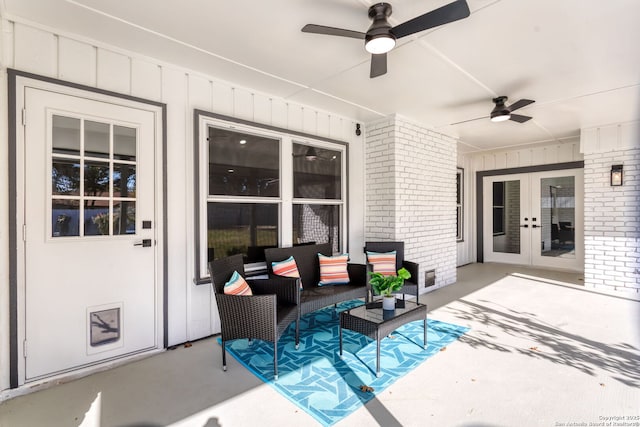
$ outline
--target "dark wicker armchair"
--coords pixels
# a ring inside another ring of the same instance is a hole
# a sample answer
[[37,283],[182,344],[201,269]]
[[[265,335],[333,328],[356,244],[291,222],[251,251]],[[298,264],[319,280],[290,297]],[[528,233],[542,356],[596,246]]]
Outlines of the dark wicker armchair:
[[278,380],[278,369],[277,362],[278,348],[277,344],[280,337],[292,322],[299,324],[299,312],[298,308],[299,300],[298,280],[289,278],[279,278],[260,280],[246,280],[252,290],[253,296],[224,295],[224,286],[235,270],[244,277],[244,271],[243,256],[239,254],[209,262],[209,268],[221,323],[221,334],[223,370],[226,370],[226,341],[243,338],[256,339],[273,342],[274,348],[274,378]]
[[[366,242],[364,250],[365,252],[375,252],[382,253],[396,251],[396,271],[403,267],[407,269],[411,275],[411,279],[405,281],[402,289],[396,293],[404,294],[414,295],[416,298],[416,302],[419,302],[419,264],[404,259],[404,242],[391,242],[386,241],[382,242]],[[373,267],[367,262],[367,278]],[[368,292],[372,292],[371,287],[367,279],[367,288]],[[430,284],[425,284],[426,286]]]

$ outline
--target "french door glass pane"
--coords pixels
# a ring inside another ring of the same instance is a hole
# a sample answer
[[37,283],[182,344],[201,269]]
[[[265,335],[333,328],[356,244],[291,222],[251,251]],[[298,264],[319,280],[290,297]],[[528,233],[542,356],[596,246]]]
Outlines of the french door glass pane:
[[569,176],[559,177],[545,178],[540,179],[540,200],[542,224],[541,237],[541,256],[553,257],[575,258],[575,176]]
[[520,254],[520,180],[514,180],[512,181],[502,181],[494,182],[493,187],[493,252]]
[[209,128],[208,151],[209,175],[208,195],[264,197],[279,197],[280,193],[280,140],[211,127]]
[[341,199],[341,167],[342,163],[340,151],[320,148],[293,143],[293,185],[295,198],[316,199],[326,199],[337,200]]
[[264,249],[270,247],[277,247],[279,231],[278,208],[278,204],[242,203],[224,203],[208,202],[207,207],[207,237],[208,261],[240,253],[245,255],[245,263],[264,261]]
[[333,252],[338,253],[340,246],[340,206],[334,205],[300,204],[293,204],[293,244],[308,243],[331,243]]

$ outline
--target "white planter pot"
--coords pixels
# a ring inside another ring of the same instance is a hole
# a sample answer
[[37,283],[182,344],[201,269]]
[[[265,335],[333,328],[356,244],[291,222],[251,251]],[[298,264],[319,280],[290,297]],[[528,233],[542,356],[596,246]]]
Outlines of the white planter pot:
[[395,304],[396,300],[395,296],[391,296],[389,297],[385,296],[382,300],[383,302],[383,310],[395,310]]

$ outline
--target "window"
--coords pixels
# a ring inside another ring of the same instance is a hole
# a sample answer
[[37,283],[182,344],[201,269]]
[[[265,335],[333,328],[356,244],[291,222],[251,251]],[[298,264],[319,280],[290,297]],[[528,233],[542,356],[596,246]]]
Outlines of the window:
[[463,235],[463,225],[464,227],[463,218],[463,200],[464,170],[458,167],[456,177],[456,219],[457,229],[456,240],[460,242],[464,240]]
[[504,196],[504,182],[500,181],[501,182],[493,182],[493,235],[504,234],[505,215]]
[[248,270],[264,268],[264,248],[310,243],[331,243],[335,253],[342,251],[343,233],[345,229],[345,174],[346,144],[336,141],[308,136],[280,129],[230,121],[229,118],[196,111],[196,116],[199,124],[196,139],[196,168],[198,185],[196,197],[196,232],[200,238],[196,244],[198,281],[207,276],[207,261],[241,253]]
[[110,236],[136,233],[136,144],[137,130],[133,128],[59,115],[52,115],[51,175],[51,236],[55,238],[89,236]]
[[294,193],[293,216],[293,233],[292,238],[294,244],[309,243],[331,243],[334,253],[340,251],[340,233],[342,198],[342,154],[339,150],[324,149],[293,143],[293,189]]

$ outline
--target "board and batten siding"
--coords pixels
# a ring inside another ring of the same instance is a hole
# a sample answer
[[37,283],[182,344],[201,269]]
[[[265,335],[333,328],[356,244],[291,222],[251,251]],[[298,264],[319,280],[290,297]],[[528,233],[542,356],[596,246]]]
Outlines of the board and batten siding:
[[[9,68],[163,103],[167,105],[167,189],[168,210],[166,216],[168,223],[168,328],[169,346],[219,332],[217,310],[210,286],[194,285],[193,216],[193,120],[194,108],[263,124],[347,142],[349,146],[349,213],[348,248],[362,248],[364,243],[363,138],[355,135],[355,120],[305,106],[216,79],[214,75],[209,76],[96,42],[65,34],[59,34],[32,24],[1,20],[0,82],[2,87],[1,124],[0,129],[2,140],[7,142],[7,68]],[[3,282],[8,284],[8,219],[4,216],[7,211],[8,187],[3,179],[0,189],[0,209],[2,217],[0,240],[3,250],[0,262]],[[4,371],[8,365],[6,352],[9,329],[7,316],[3,314],[0,319],[0,335],[3,349],[0,361]],[[0,170],[8,171],[8,156],[5,142],[0,150]],[[0,293],[1,312],[5,313],[10,301],[6,285]],[[6,382],[2,377],[0,389],[5,388]]]

